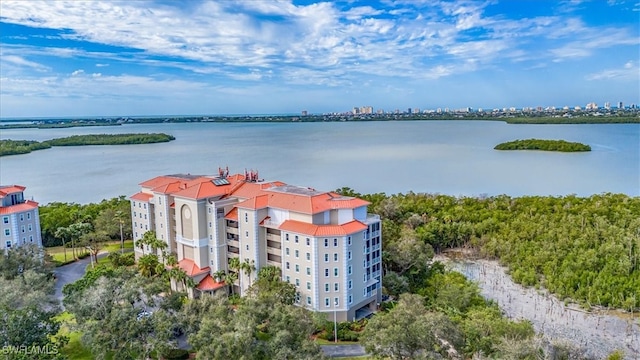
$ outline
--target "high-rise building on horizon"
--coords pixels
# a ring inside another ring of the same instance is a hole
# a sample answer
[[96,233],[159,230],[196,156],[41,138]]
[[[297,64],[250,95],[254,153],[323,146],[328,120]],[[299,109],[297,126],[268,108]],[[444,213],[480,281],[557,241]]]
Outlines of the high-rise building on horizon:
[[10,185],[6,186],[0,186],[0,215],[2,219],[0,226],[0,233],[2,237],[0,244],[0,250],[6,251],[11,248],[31,244],[42,247],[41,230],[39,216],[38,203],[32,200],[25,200],[24,195],[24,191],[26,187],[18,185]]
[[[257,172],[229,175],[227,170],[220,169],[218,176],[206,176],[181,174],[161,176],[140,183],[141,191],[131,197],[131,206],[134,243],[139,242],[147,231],[155,231],[157,238],[167,244],[167,250],[176,254],[179,265],[197,285],[195,290],[189,290],[191,296],[218,291],[226,286],[215,275],[221,271],[236,272],[230,265],[233,258],[254,267],[254,271],[238,271],[238,281],[232,285],[238,294],[244,295],[259,270],[265,266],[272,265],[281,269],[283,280],[295,285],[300,295],[296,303],[311,310],[336,316],[339,321],[359,319],[372,313],[381,301],[381,227],[380,217],[367,212],[368,201],[331,192],[319,191],[311,188],[289,185],[279,181],[260,180]],[[134,246],[137,258],[153,249]]]

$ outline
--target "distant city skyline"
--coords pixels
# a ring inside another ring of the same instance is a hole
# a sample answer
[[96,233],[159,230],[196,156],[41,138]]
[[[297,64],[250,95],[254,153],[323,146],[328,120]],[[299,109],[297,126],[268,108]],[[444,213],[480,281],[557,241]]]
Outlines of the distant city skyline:
[[389,111],[412,108],[429,109],[556,107],[584,107],[591,103],[614,108],[621,102],[626,106],[640,103],[639,26],[640,4],[639,0],[580,1],[438,1],[404,0],[315,2],[311,1],[196,1],[182,2],[148,1],[117,2],[11,1],[0,1],[0,118],[29,117],[130,116],[196,114],[301,114],[302,109],[314,114],[348,111],[356,106]]

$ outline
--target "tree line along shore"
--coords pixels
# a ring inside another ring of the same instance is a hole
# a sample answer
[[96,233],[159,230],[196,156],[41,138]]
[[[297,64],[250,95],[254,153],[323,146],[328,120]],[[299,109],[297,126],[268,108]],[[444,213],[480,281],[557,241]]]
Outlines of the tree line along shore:
[[[18,123],[11,123],[13,120],[4,120],[5,124],[0,125],[0,129],[37,128],[47,129],[52,128],[63,128],[81,126],[114,126],[130,124],[173,123],[228,122],[346,122],[353,121],[357,122],[368,121],[423,121],[428,120],[449,121],[464,120],[501,121],[511,124],[607,124],[640,123],[640,116],[633,112],[624,112],[620,114],[596,116],[586,113],[568,117],[560,117],[545,115],[534,116],[527,114],[508,116],[495,116],[489,113],[445,113],[439,114],[435,113],[421,114],[362,114],[358,115],[346,114],[331,114],[298,116],[294,115],[242,116],[183,116],[149,117],[132,118],[124,117],[93,119],[37,120],[23,119]],[[25,121],[32,121],[26,125]]]
[[563,140],[553,140],[531,139],[519,140],[501,143],[495,146],[494,149],[499,150],[537,150],[548,151],[571,152],[586,152],[591,151],[591,146],[577,142],[570,142]]
[[173,136],[161,133],[132,134],[105,134],[83,135],[77,135],[49,140],[40,142],[27,140],[0,140],[0,156],[23,154],[38,150],[47,149],[56,146],[75,146],[98,145],[119,145],[144,144],[166,142],[176,140]]

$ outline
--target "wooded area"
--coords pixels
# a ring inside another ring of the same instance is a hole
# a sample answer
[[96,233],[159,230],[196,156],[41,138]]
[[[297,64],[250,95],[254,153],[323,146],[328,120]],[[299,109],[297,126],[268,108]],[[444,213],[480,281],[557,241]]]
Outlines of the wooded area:
[[22,140],[0,140],[0,156],[15,155],[29,153],[36,150],[46,149],[55,146],[74,146],[97,145],[118,145],[143,144],[165,142],[175,140],[174,136],[160,133],[152,134],[101,134],[77,135],[49,140],[41,142]]
[[571,152],[582,152],[591,151],[591,146],[576,142],[569,142],[562,140],[552,140],[530,139],[525,140],[518,140],[502,143],[495,146],[494,149],[499,150],[539,150],[548,151]]

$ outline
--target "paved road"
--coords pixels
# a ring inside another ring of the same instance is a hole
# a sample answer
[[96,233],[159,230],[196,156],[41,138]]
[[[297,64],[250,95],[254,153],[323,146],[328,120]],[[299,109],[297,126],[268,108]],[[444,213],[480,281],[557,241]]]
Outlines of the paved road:
[[[54,274],[56,275],[55,292],[55,296],[61,303],[63,298],[62,289],[65,284],[73,282],[81,278],[85,274],[86,268],[90,263],[90,257],[85,258],[66,265],[58,267],[54,269]],[[104,251],[98,254],[98,257],[101,258],[108,255],[108,252]],[[68,256],[72,256],[69,253]]]
[[354,357],[367,355],[363,347],[359,345],[321,345],[322,349],[327,356],[335,358],[344,357]]

